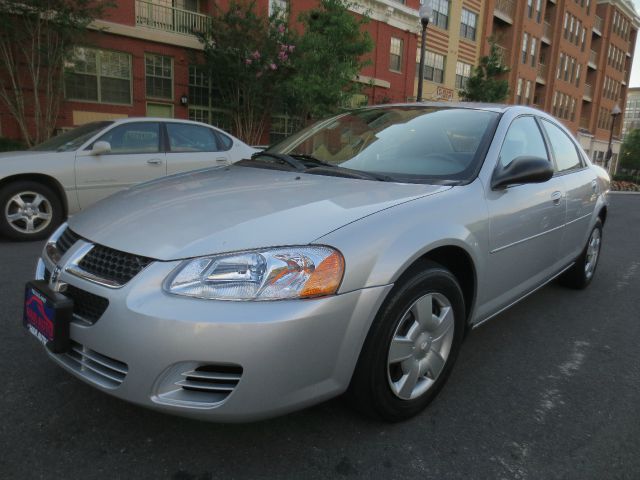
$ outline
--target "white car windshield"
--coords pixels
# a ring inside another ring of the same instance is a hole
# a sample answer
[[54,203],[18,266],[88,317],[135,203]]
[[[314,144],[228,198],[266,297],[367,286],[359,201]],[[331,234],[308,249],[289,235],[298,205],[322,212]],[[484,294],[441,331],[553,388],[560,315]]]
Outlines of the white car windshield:
[[56,136],[32,148],[33,151],[49,151],[62,152],[73,151],[77,149],[89,139],[103,129],[114,122],[108,121],[101,121],[99,122],[92,122],[78,127],[74,129]]

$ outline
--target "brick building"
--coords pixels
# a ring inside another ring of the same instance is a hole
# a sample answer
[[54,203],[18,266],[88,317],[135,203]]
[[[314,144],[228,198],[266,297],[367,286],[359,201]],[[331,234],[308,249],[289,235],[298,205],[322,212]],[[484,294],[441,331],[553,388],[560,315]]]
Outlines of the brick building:
[[[192,31],[193,27],[203,29],[216,4],[215,0],[117,0],[117,6],[105,12],[102,18],[93,22],[84,45],[77,45],[73,70],[65,80],[65,96],[57,127],[64,129],[94,120],[133,116],[163,116],[195,119],[228,128],[224,112],[216,107],[207,79],[198,65],[202,46]],[[415,80],[415,63],[408,53],[416,50],[419,23],[417,14],[418,0],[399,2],[388,0],[360,0],[353,14],[367,12],[372,20],[366,27],[374,42],[370,65],[364,68],[356,80],[366,85],[364,98],[354,99],[355,103],[379,103],[405,100],[413,95]],[[292,23],[301,12],[317,3],[313,0],[258,0],[258,8],[266,15],[271,8],[287,8]],[[271,132],[263,139],[265,143],[292,132],[295,124],[285,115],[274,115],[271,124]],[[0,136],[18,139],[20,135],[14,120],[0,107]],[[224,7],[224,1],[216,3]]]
[[[512,68],[508,75],[511,92],[510,103],[530,104],[549,112],[561,119],[575,134],[587,152],[596,163],[604,165],[612,121],[611,111],[617,103],[621,109],[625,106],[632,61],[640,20],[630,0],[487,0],[486,9],[493,14],[485,16],[486,37],[493,36],[501,47],[505,62]],[[615,171],[619,149],[622,122],[619,118],[614,125],[613,157],[608,167]],[[489,49],[488,41],[484,46],[485,54]]]

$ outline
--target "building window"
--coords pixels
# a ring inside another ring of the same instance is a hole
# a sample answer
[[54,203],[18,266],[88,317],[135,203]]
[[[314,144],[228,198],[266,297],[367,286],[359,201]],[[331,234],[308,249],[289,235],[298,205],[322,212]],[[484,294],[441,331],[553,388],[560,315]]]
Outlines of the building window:
[[463,62],[458,61],[456,64],[456,72],[455,85],[457,89],[462,89],[466,87],[466,84],[471,74],[471,65]]
[[522,63],[525,64],[527,63],[527,53],[528,37],[528,33],[525,32],[523,35],[522,52]]
[[460,29],[460,35],[464,38],[470,39],[475,41],[476,37],[476,33],[477,19],[478,15],[475,13],[463,8],[462,11]]
[[517,104],[521,104],[522,102],[522,88],[523,80],[522,78],[518,78],[517,83],[516,94],[515,103]]
[[530,101],[531,89],[531,81],[527,80],[526,83],[524,99],[524,103],[527,105],[529,105]]
[[542,15],[542,0],[537,0],[536,3],[536,13],[537,11],[536,17],[536,21],[537,23],[541,23]]
[[269,0],[268,9],[269,16],[276,14],[279,18],[284,19],[288,18],[289,4],[288,0]]
[[535,68],[536,62],[536,55],[537,39],[533,37],[531,39],[531,47],[530,51],[531,61],[531,66]]
[[72,58],[65,74],[65,97],[70,100],[80,100],[119,104],[131,104],[131,55],[125,53],[81,47],[77,47],[73,49]]
[[231,131],[231,118],[225,110],[219,108],[215,108],[215,101],[216,93],[211,85],[210,80],[205,68],[194,66],[189,66],[189,83],[188,87],[189,95],[189,107],[188,114],[190,120],[201,122],[216,126],[227,131]]
[[432,14],[433,24],[443,29],[448,29],[448,24],[450,1],[448,0],[433,0],[432,4],[433,12]]
[[532,18],[533,16],[533,0],[527,0],[527,14],[529,18]]
[[145,61],[146,89],[146,96],[150,98],[158,98],[171,100],[173,97],[173,83],[172,58],[155,54],[145,54]]
[[400,72],[402,71],[403,44],[403,40],[395,37],[391,37],[390,46],[390,70]]
[[300,120],[297,118],[286,115],[272,115],[271,120],[269,138],[271,145],[291,135],[301,127]]
[[[425,67],[424,74],[423,78],[437,83],[444,83],[444,72],[445,56],[433,52],[427,51],[425,53]],[[418,53],[419,56],[419,50]]]

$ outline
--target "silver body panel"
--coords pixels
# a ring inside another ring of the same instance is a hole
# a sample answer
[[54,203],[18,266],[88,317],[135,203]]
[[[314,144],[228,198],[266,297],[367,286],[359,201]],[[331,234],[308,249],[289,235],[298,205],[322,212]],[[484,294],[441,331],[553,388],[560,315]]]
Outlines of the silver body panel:
[[[158,259],[122,288],[113,290],[62,271],[58,280],[109,299],[109,306],[100,320],[91,326],[74,323],[70,332],[73,340],[129,365],[129,372],[119,388],[96,387],[126,400],[176,414],[220,421],[243,421],[272,416],[313,404],[346,391],[368,330],[379,308],[396,280],[418,259],[438,247],[454,246],[465,251],[474,264],[476,292],[468,320],[471,326],[479,324],[535,290],[571,265],[583,248],[602,208],[606,206],[609,177],[585,158],[586,167],[539,184],[519,185],[492,191],[490,184],[504,136],[512,120],[522,114],[548,115],[525,107],[505,108],[480,172],[470,184],[453,186],[389,183],[239,167],[185,174],[133,188],[98,204],[70,220],[70,228],[88,241]],[[345,256],[345,274],[337,295],[318,299],[263,302],[231,302],[185,298],[167,294],[161,289],[164,280],[184,258],[246,249],[313,243],[337,248]],[[211,406],[177,404],[162,397],[163,385],[179,365],[197,362],[239,364],[245,370],[238,385],[225,401]],[[80,241],[57,264],[71,264]],[[84,375],[67,367],[60,355],[50,355],[63,366],[90,383]],[[55,267],[42,253],[49,270]]]

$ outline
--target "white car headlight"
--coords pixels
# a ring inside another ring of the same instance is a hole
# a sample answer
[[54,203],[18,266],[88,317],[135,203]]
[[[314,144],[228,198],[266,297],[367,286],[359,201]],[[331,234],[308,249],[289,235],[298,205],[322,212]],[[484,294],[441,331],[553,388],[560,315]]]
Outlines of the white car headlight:
[[344,260],[342,254],[336,250],[326,246],[299,246],[241,252],[196,258],[184,261],[167,279],[164,287],[167,292],[178,295],[208,299],[229,300],[269,300],[316,297],[335,294],[340,284],[344,271]]

